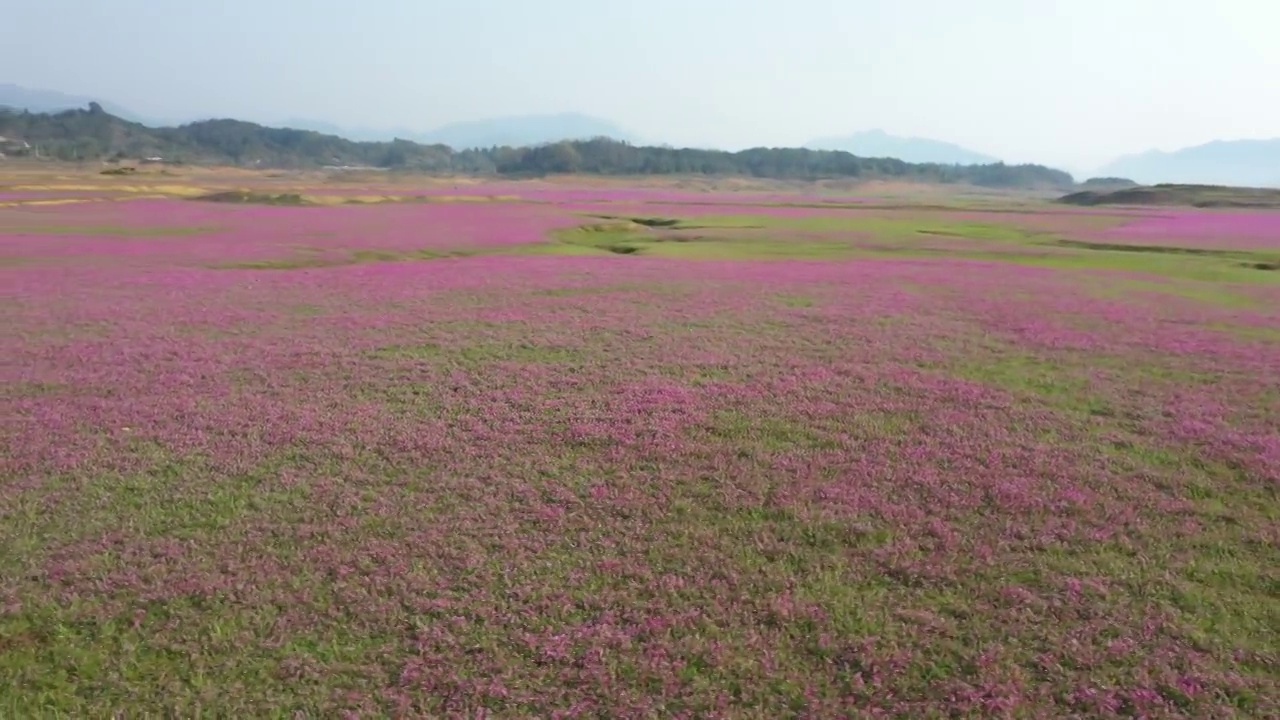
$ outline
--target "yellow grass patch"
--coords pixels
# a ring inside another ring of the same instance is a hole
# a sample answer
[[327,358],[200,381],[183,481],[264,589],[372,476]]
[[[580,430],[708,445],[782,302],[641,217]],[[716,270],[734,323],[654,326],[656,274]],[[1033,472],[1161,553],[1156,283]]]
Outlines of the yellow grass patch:
[[11,186],[11,190],[21,192],[96,192],[100,191],[133,194],[145,193],[152,194],[161,194],[165,196],[194,196],[206,193],[207,189],[189,185],[169,184],[147,185],[119,185],[113,184],[105,185],[75,184],[45,184],[41,185],[25,185]]
[[98,202],[104,200],[100,198],[55,198],[53,199],[36,199],[13,201],[0,202],[0,208],[5,208],[25,206],[45,206],[71,204],[93,202]]

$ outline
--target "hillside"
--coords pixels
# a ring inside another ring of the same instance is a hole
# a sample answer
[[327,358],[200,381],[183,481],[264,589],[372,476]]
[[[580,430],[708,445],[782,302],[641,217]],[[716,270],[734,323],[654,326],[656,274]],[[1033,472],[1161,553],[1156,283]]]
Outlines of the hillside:
[[443,144],[455,148],[480,148],[535,145],[564,140],[586,140],[597,137],[607,137],[617,140],[634,140],[630,133],[611,121],[576,113],[517,116],[451,123],[428,132],[404,137],[412,140],[428,144]]
[[1152,151],[1118,159],[1100,170],[1099,174],[1127,177],[1144,184],[1172,183],[1265,187],[1280,187],[1280,138],[1253,140],[1217,141],[1172,152]]
[[1128,178],[1114,177],[1091,177],[1080,183],[1081,188],[1086,190],[1101,191],[1110,191],[1138,187],[1140,184]]
[[86,107],[92,102],[97,102],[108,112],[119,117],[138,122],[147,122],[146,120],[126,109],[105,101],[100,101],[93,98],[40,89],[34,89],[7,83],[0,83],[0,108],[8,108],[36,113],[53,113]]
[[425,132],[402,128],[348,127],[325,121],[300,118],[291,118],[281,122],[284,127],[321,132],[359,141],[387,141],[401,139],[429,145],[441,144],[460,149],[539,145],[567,140],[584,140],[601,137],[634,142],[633,135],[612,121],[576,113],[510,116],[452,123]]
[[[309,130],[357,141],[387,142],[402,139],[428,145],[442,144],[461,149],[535,145],[568,140],[584,140],[601,137],[634,142],[636,137],[612,121],[579,113],[557,113],[498,117],[452,123],[426,131],[398,127],[390,128],[349,127],[327,121],[304,118],[289,118],[279,122],[279,127],[302,130]],[[102,99],[50,90],[30,88],[8,83],[0,83],[0,107],[39,113],[53,113],[83,108],[95,102],[107,112],[120,118],[154,127],[167,123],[137,115],[129,110]]]
[[1280,208],[1280,190],[1272,189],[1195,185],[1178,185],[1166,184],[1149,187],[1126,188],[1107,192],[1083,191],[1064,196],[1059,202],[1080,206],[1121,205],[1186,206],[1206,208],[1218,207],[1257,208]]
[[605,138],[541,145],[456,151],[443,144],[421,144],[402,139],[388,142],[359,142],[307,130],[265,127],[254,123],[227,119],[203,121],[175,127],[153,128],[118,118],[94,103],[89,109],[47,114],[0,111],[0,135],[32,145],[30,154],[62,160],[120,160],[157,156],[171,162],[226,164],[254,167],[310,168],[326,166],[367,166],[441,173],[523,175],[582,173],[610,175],[682,174],[735,175],[789,179],[811,179],[841,177],[905,179],[924,182],[963,183],[999,188],[1071,189],[1075,183],[1068,173],[1037,165],[980,165],[967,167],[906,163],[898,160],[858,158],[848,153],[789,148],[757,148],[736,152],[637,146]]
[[997,158],[974,151],[952,143],[924,138],[894,136],[881,130],[871,130],[844,137],[818,139],[806,144],[807,148],[818,150],[838,150],[864,157],[882,157],[899,159],[906,162],[969,165],[998,163]]

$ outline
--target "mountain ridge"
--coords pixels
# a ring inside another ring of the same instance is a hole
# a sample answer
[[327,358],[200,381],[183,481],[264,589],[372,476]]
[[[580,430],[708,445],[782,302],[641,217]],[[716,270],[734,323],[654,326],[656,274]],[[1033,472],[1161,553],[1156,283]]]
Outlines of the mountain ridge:
[[606,137],[621,141],[634,141],[634,135],[612,121],[577,112],[506,116],[448,123],[420,135],[418,141],[430,144],[443,144],[459,149],[509,146],[513,147],[533,145],[564,140],[587,140],[597,137]]
[[1144,184],[1168,183],[1235,186],[1244,187],[1280,187],[1280,137],[1259,139],[1216,140],[1171,151],[1152,150],[1118,158],[1098,170],[1097,174],[1126,177]]
[[326,121],[301,118],[290,118],[279,123],[284,127],[321,132],[359,141],[387,141],[402,139],[429,145],[444,144],[456,149],[483,148],[508,146],[515,147],[552,143],[564,140],[587,140],[596,137],[608,137],[616,140],[634,142],[636,136],[612,121],[579,112],[552,113],[500,116],[448,123],[426,131],[397,128],[348,127]]
[[[452,122],[425,131],[402,128],[349,127],[324,120],[293,117],[277,123],[282,127],[315,131],[356,141],[388,141],[403,139],[429,145],[444,144],[457,149],[505,146],[515,147],[557,142],[563,140],[583,140],[599,137],[635,142],[636,136],[613,121],[579,112],[562,112],[501,116]],[[0,106],[37,113],[52,113],[85,108],[91,103],[97,103],[111,115],[151,127],[186,124],[210,119],[206,117],[192,117],[181,120],[160,120],[142,116],[122,106],[98,97],[25,87],[11,83],[0,83]]]
[[204,120],[175,127],[152,128],[113,116],[95,103],[85,110],[70,110],[52,114],[0,111],[0,136],[5,136],[18,155],[77,161],[124,161],[141,158],[160,158],[166,161],[283,168],[367,167],[435,173],[522,176],[576,173],[604,175],[735,175],[784,179],[861,178],[890,178],[920,182],[963,183],[986,187],[1061,190],[1075,187],[1071,174],[1045,166],[997,164],[965,167],[909,163],[887,158],[859,158],[844,152],[786,148],[755,148],[735,152],[634,145],[604,138],[528,146],[454,150],[443,144],[426,145],[403,139],[387,142],[358,142],[313,131],[268,127],[252,122],[229,119]]
[[[349,127],[327,121],[294,117],[279,123],[283,127],[313,131],[357,142],[388,142],[398,139],[426,145],[446,145],[453,149],[533,146],[563,141],[606,137],[634,144],[640,142],[635,135],[613,121],[578,112],[502,116],[454,122],[431,129]],[[1280,187],[1280,138],[1248,140],[1219,140],[1171,151],[1152,150],[1120,157],[1086,175],[1130,178],[1141,184],[1186,183],[1268,187]],[[806,149],[844,151],[861,158],[892,158],[911,164],[929,163],[969,166],[1000,162],[996,157],[957,144],[928,138],[896,136],[878,128],[840,137],[819,138],[801,146]],[[41,113],[81,109],[94,101],[110,115],[151,128],[198,123],[205,117],[176,121],[144,117],[112,102],[83,95],[0,82],[0,106]]]
[[928,138],[897,136],[880,129],[873,129],[846,136],[821,138],[806,143],[804,147],[817,150],[841,150],[863,157],[891,157],[905,162],[962,165],[978,165],[999,162],[998,158],[966,148],[958,144]]
[[117,117],[153,127],[164,122],[144,117],[122,106],[99,98],[43,89],[31,88],[11,83],[0,83],[0,106],[37,113],[51,113],[84,108],[91,103],[96,103],[109,113]]

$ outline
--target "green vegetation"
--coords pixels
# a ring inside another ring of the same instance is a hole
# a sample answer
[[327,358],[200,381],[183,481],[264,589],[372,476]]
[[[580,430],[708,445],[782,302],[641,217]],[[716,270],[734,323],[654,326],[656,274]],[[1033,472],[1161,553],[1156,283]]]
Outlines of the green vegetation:
[[397,345],[380,348],[372,353],[372,357],[380,359],[411,360],[421,360],[463,367],[473,367],[493,362],[540,363],[568,363],[582,360],[584,352],[577,348],[526,342],[490,342],[478,341],[459,346],[430,343],[411,345]]
[[243,190],[210,193],[192,198],[200,201],[226,203],[298,206],[312,204],[300,194],[291,193],[272,194]]
[[[14,238],[20,300],[6,308],[16,356],[33,362],[6,394],[24,409],[6,448],[11,472],[0,536],[0,717],[845,717],[1277,717],[1276,662],[1279,640],[1275,428],[1280,425],[1279,351],[1278,274],[1250,267],[1277,261],[1275,248],[1238,249],[1205,232],[1206,252],[1088,242],[1102,213],[1019,208],[1004,214],[869,208],[813,214],[779,207],[683,218],[664,202],[586,218],[546,239],[532,224],[516,236],[493,205],[452,206],[448,213],[214,211],[229,237],[164,239],[153,253],[109,239]],[[457,249],[485,259],[305,272],[205,272],[198,266],[219,261],[266,269],[432,259]],[[101,222],[114,216],[93,205],[63,215],[12,211],[13,222]],[[767,259],[772,262],[684,262],[630,256]],[[516,257],[523,252],[595,254],[594,258]]]
[[555,232],[550,243],[521,247],[520,252],[563,254],[596,254],[643,255],[697,259],[829,259],[859,257],[945,257],[1004,262],[1064,269],[1126,271],[1183,280],[1219,283],[1280,283],[1280,253],[1264,250],[1230,250],[1167,246],[1148,246],[1069,240],[1053,234],[1000,224],[940,219],[890,218],[861,215],[797,217],[742,215],[687,218],[623,218],[596,215],[598,222]]
[[21,113],[0,109],[0,134],[22,139],[45,156],[63,160],[94,160],[159,157],[168,162],[196,162],[271,167],[361,166],[429,172],[533,176],[562,173],[622,175],[708,174],[795,179],[838,177],[894,178],[930,182],[963,183],[996,188],[1038,188],[1066,190],[1075,186],[1070,174],[1042,166],[997,164],[966,166],[909,163],[887,158],[860,158],[848,153],[790,148],[754,148],[738,152],[637,146],[605,138],[517,148],[507,147],[456,151],[444,145],[423,145],[401,139],[388,142],[358,142],[310,131],[270,127],[229,119],[203,121],[172,128],[152,128],[120,119],[96,107],[53,114]]
[[216,265],[216,269],[287,270],[332,267],[377,262],[393,262],[415,260],[428,260],[481,254],[481,249],[462,249],[448,250],[427,248],[412,250],[359,249],[342,254],[319,255],[311,252],[301,252],[288,257],[228,262]]
[[1094,177],[1088,179],[1081,183],[1081,187],[1090,190],[1112,190],[1137,187],[1140,184],[1127,178],[1117,177]]
[[[556,232],[550,244],[527,246],[522,249],[527,252],[561,254],[592,254],[604,252],[622,255],[653,255],[694,259],[757,258],[827,258],[852,257],[858,250],[847,241],[828,239],[779,239],[775,236],[744,231],[726,234],[724,228],[715,234],[686,234],[658,231],[646,226],[628,222],[611,222],[584,226]],[[699,228],[718,229],[703,225]]]
[[1071,194],[1060,199],[1061,203],[1085,206],[1110,205],[1142,205],[1210,207],[1280,208],[1280,190],[1268,189],[1197,185],[1162,184],[1149,187],[1134,187],[1105,192],[1099,192],[1088,190]]

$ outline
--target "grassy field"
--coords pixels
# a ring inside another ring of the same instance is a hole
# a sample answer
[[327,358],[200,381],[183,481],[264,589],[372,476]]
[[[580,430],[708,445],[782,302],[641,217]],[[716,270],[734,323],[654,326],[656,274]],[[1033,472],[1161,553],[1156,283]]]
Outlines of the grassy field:
[[[0,182],[0,312],[6,331],[0,535],[0,717],[215,716],[348,717],[1276,717],[1280,707],[1280,212],[1064,207],[1039,200],[892,188],[739,188],[368,183],[196,174],[174,178],[22,177]],[[243,191],[237,202],[199,202],[200,195]],[[283,195],[330,200],[258,204]]]

